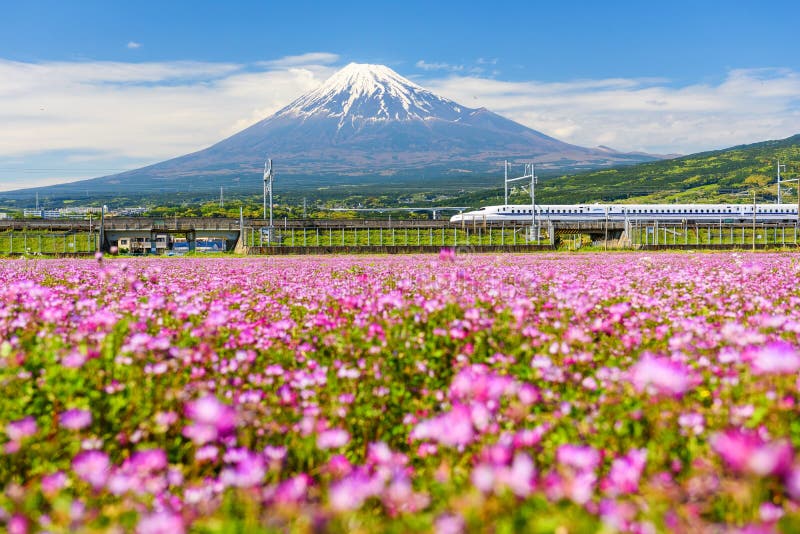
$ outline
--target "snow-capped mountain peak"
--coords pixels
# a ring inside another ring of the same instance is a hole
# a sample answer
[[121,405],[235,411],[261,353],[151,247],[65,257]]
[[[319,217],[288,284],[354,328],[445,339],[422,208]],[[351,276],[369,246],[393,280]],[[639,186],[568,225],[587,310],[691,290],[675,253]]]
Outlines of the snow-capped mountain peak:
[[278,116],[293,116],[303,119],[314,118],[336,118],[340,129],[348,123],[357,128],[367,122],[425,120],[435,117],[455,121],[464,110],[456,103],[438,96],[396,73],[388,67],[381,65],[350,63],[332,76],[316,89],[304,95],[279,112]]

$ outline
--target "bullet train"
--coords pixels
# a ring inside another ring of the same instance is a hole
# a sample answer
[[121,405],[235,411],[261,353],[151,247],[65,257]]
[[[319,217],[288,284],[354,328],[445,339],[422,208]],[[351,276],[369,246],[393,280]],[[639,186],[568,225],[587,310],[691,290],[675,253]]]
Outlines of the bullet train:
[[[752,221],[754,204],[598,204],[557,205],[535,205],[535,219],[542,221],[597,221],[606,220],[619,221],[640,219],[645,220],[685,221],[743,222]],[[532,218],[531,205],[500,205],[483,207],[477,210],[465,212],[451,217],[450,222],[530,222]],[[794,204],[757,204],[755,216],[757,221],[798,221],[798,206]]]

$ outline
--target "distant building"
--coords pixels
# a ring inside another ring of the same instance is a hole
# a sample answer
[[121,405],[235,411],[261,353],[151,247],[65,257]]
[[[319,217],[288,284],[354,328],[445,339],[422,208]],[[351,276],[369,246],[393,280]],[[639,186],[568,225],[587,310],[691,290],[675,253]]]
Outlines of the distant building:
[[[121,253],[140,254],[150,254],[152,251],[152,240],[148,237],[123,237],[118,240],[117,245]],[[157,234],[155,242],[156,253],[160,254],[168,250],[171,243],[170,236],[165,234]]]
[[71,207],[55,209],[39,209],[25,208],[22,215],[27,218],[29,217],[49,219],[62,218],[78,218],[82,219],[92,214],[100,214],[102,208],[96,207],[90,207],[74,206],[76,207]]
[[60,216],[65,217],[72,218],[76,217],[83,218],[90,214],[95,214],[100,215],[102,208],[98,207],[75,206],[73,207],[68,207],[59,209]]
[[23,216],[27,218],[28,217],[48,219],[59,218],[62,216],[59,210],[32,209],[28,208],[23,210]]
[[144,214],[147,210],[147,208],[139,207],[122,207],[114,210],[108,213],[108,215],[115,216],[140,216]]
[[8,214],[4,212],[0,212],[0,219],[8,219]]

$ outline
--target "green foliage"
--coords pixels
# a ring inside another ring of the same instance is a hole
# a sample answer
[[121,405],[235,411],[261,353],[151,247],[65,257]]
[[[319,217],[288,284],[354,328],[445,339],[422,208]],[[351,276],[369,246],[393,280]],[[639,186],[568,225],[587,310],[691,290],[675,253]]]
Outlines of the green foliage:
[[675,201],[686,202],[735,201],[754,188],[767,200],[773,200],[776,191],[766,190],[766,186],[775,181],[776,160],[792,162],[800,160],[800,134],[787,139],[734,147],[729,149],[692,155],[676,159],[643,164],[619,169],[612,175],[588,173],[571,177],[561,177],[545,183],[541,190],[543,199],[553,196],[554,200],[565,201],[574,197],[573,202],[594,200],[635,201],[642,199],[649,201]]
[[[671,202],[739,202],[752,198],[752,191],[756,192],[762,201],[774,201],[776,197],[776,160],[787,163],[785,178],[796,178],[800,170],[800,134],[782,140],[770,141],[695,154],[673,159],[562,176],[544,180],[536,190],[537,202],[552,204],[569,204],[591,202],[624,202],[628,203]],[[502,189],[492,189],[459,197],[456,201],[475,206],[502,203]],[[784,188],[785,201],[796,202],[796,185]],[[512,196],[511,201],[517,203],[530,203],[529,196],[520,193]]]

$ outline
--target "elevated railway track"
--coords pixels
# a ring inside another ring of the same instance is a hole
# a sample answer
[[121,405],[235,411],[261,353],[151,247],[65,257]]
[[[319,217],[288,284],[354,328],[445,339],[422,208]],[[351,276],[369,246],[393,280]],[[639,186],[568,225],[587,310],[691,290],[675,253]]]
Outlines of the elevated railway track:
[[637,219],[622,221],[616,220],[566,221],[538,220],[538,232],[533,231],[529,221],[460,221],[417,219],[276,219],[271,240],[265,230],[267,222],[261,219],[244,219],[243,226],[237,218],[188,218],[106,217],[101,240],[100,220],[52,219],[0,220],[0,255],[27,253],[55,254],[90,253],[133,241],[144,243],[140,253],[162,253],[170,247],[155,249],[156,241],[181,241],[192,251],[196,243],[214,239],[223,244],[221,250],[255,254],[395,253],[430,252],[445,247],[458,247],[475,252],[516,252],[556,248],[567,243],[569,248],[578,248],[591,243],[610,248],[760,248],[798,246],[798,224],[792,221],[758,222],[691,220],[672,221]]

